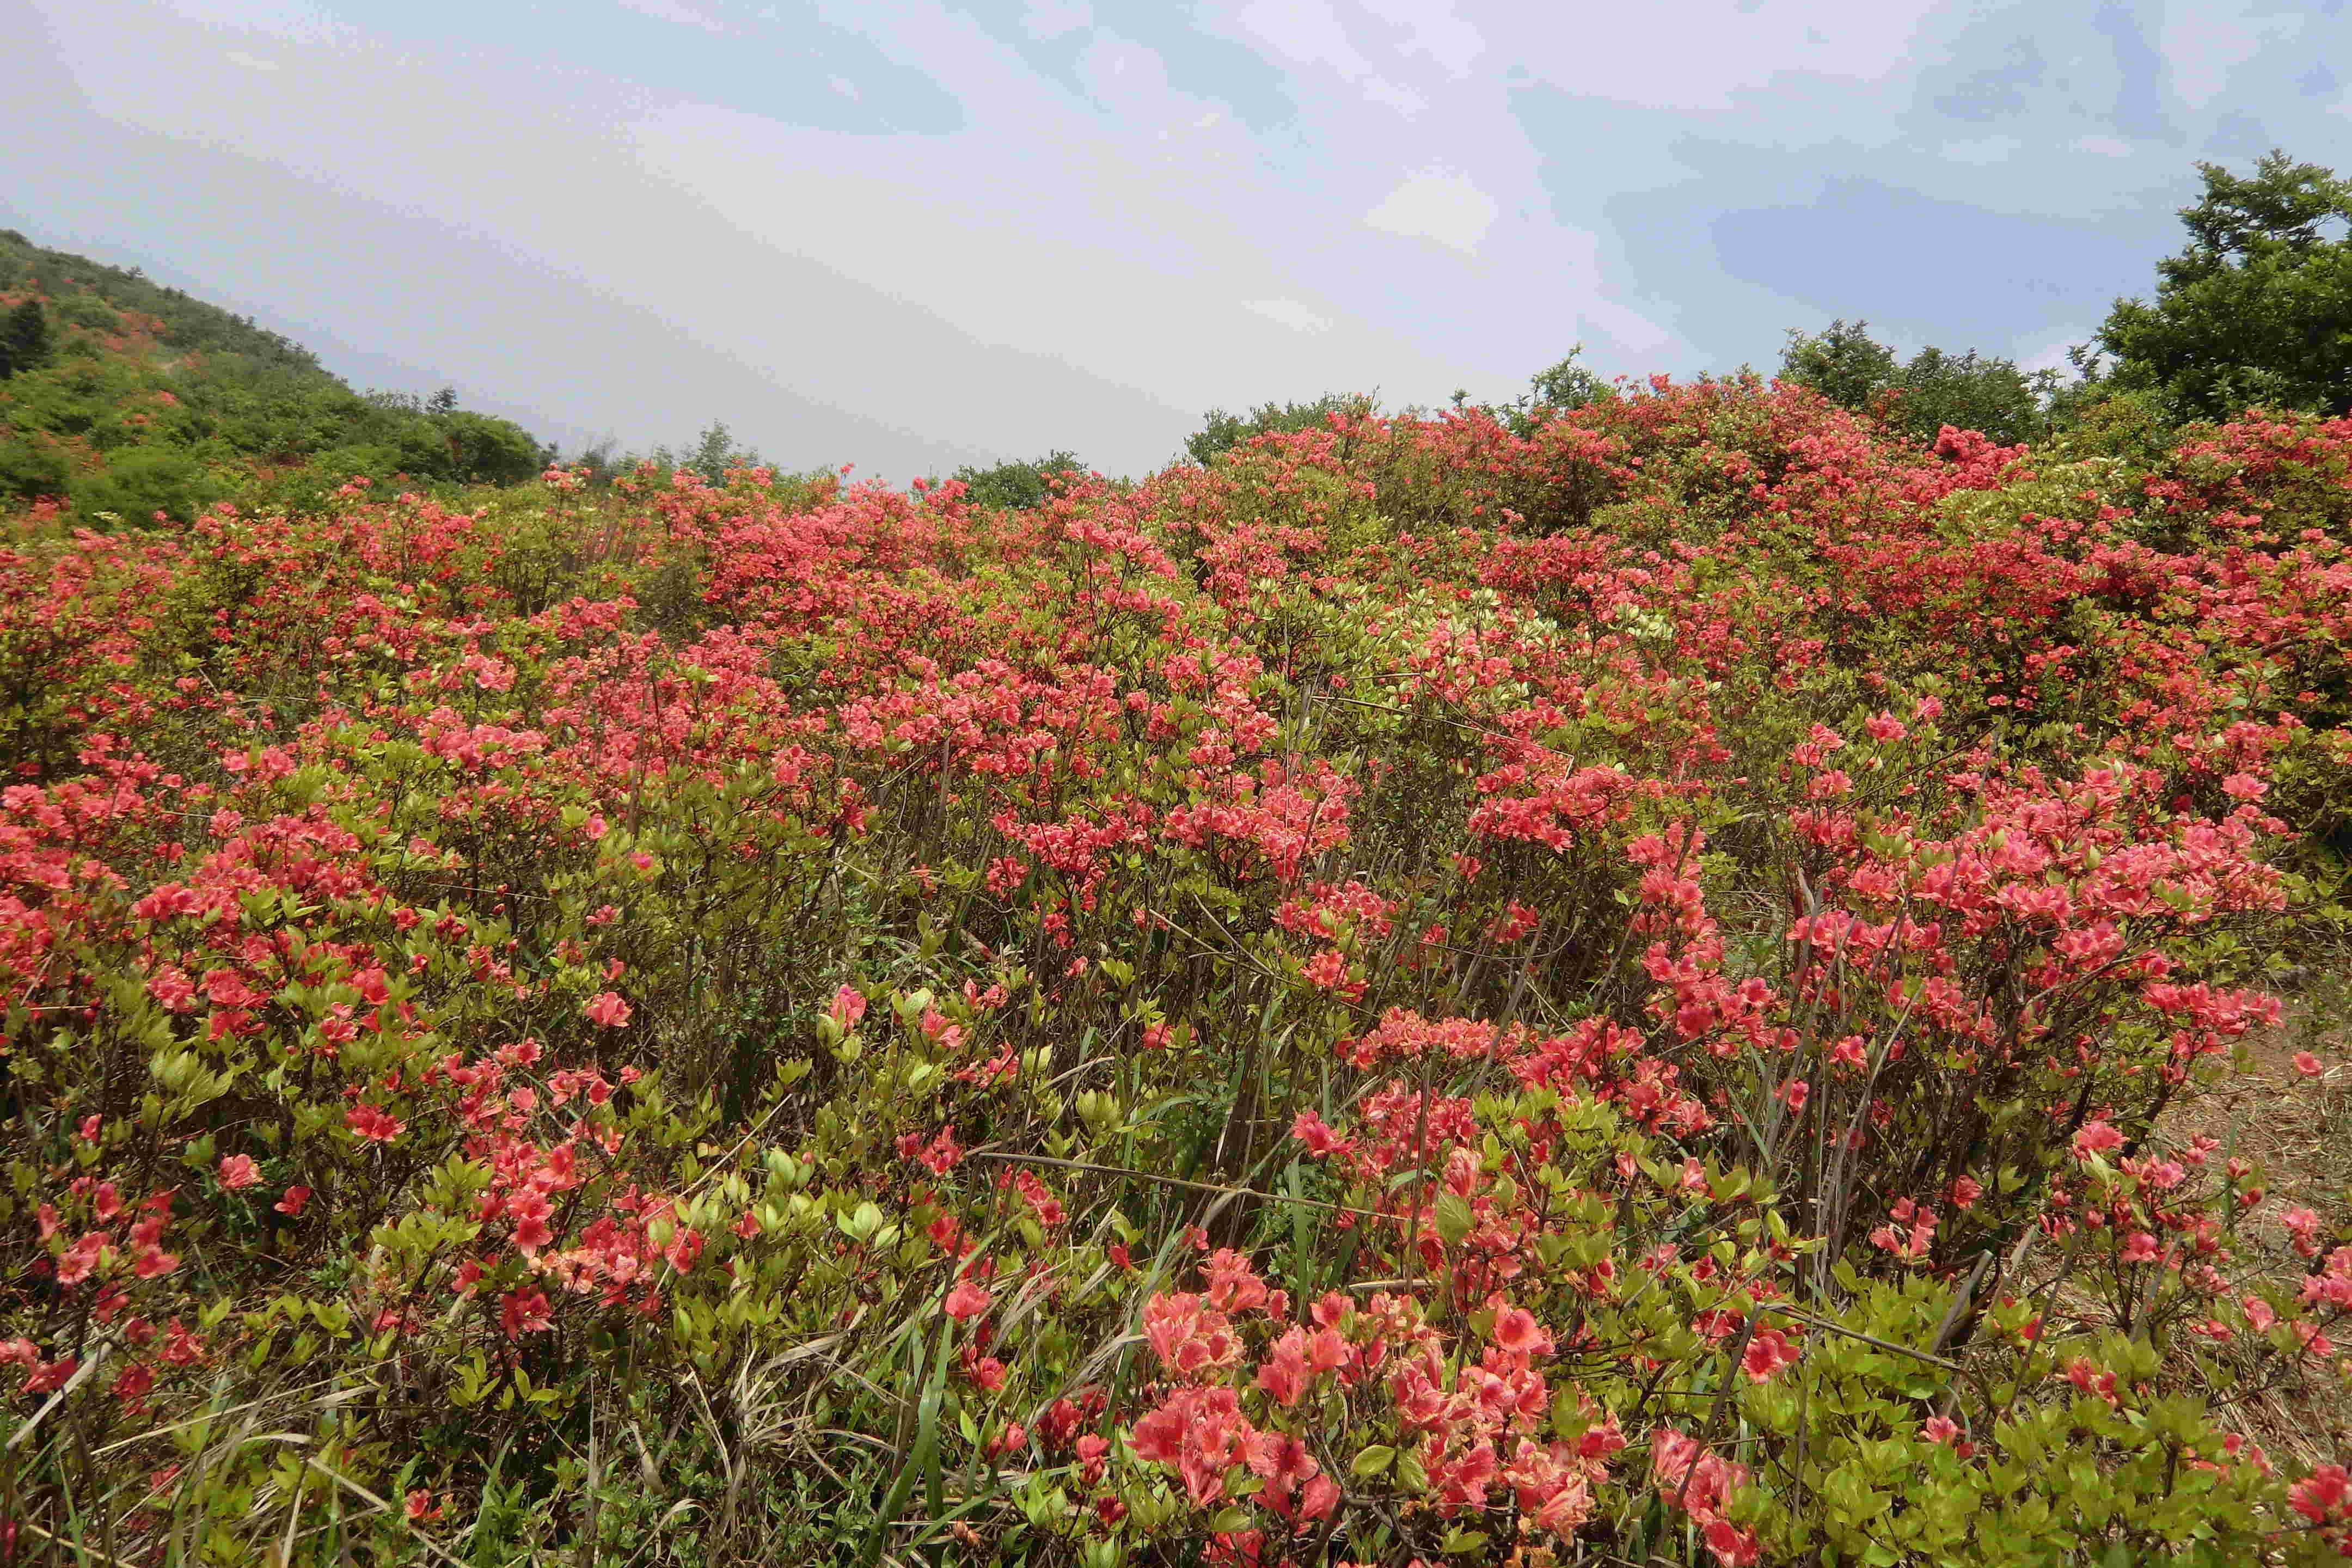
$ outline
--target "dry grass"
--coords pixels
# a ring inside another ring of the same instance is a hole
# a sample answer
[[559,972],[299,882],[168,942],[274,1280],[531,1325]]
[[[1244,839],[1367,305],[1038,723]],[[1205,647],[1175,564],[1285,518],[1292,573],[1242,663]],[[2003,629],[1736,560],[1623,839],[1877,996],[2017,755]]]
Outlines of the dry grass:
[[[2291,1208],[2306,1207],[2322,1215],[2324,1234],[2333,1234],[2352,1218],[2352,972],[2313,976],[2297,991],[2281,1026],[2249,1037],[2238,1069],[2179,1099],[2158,1124],[2158,1140],[2177,1146],[2200,1134],[2220,1140],[2221,1155],[2250,1160],[2263,1171],[2267,1195],[2242,1224],[2236,1273],[2249,1281],[2266,1279],[2290,1290],[2297,1289],[2310,1265],[2294,1252],[2281,1217]],[[2244,1427],[2273,1456],[2312,1464],[2342,1460],[2352,1452],[2352,1391],[2315,1379],[2260,1393],[2243,1405]],[[2320,1077],[2308,1077],[2295,1068],[2294,1057],[2307,1050],[2324,1064]]]

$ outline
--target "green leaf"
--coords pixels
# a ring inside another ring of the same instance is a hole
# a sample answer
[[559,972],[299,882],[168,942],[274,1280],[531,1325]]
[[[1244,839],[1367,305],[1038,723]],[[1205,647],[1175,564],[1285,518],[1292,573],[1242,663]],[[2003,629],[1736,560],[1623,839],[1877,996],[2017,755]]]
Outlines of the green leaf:
[[1385,1445],[1374,1445],[1362,1449],[1355,1458],[1350,1466],[1351,1473],[1360,1478],[1371,1476],[1387,1470],[1396,1458],[1395,1447]]

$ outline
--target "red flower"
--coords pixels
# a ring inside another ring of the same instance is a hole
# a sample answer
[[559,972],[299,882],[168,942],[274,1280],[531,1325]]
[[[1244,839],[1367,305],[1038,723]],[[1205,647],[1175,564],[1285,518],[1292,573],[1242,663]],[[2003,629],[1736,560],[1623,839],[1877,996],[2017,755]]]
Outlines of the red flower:
[[1312,1154],[1320,1157],[1347,1153],[1354,1148],[1353,1142],[1343,1139],[1313,1110],[1301,1110],[1295,1119],[1290,1136],[1305,1144]]
[[630,1020],[632,1010],[627,1003],[616,994],[609,991],[599,994],[583,1005],[583,1014],[599,1026],[615,1028],[625,1026]]
[[1752,1381],[1761,1383],[1768,1381],[1785,1366],[1792,1364],[1799,1359],[1800,1352],[1781,1331],[1764,1328],[1752,1336],[1743,1359],[1743,1369]]
[[1760,1545],[1753,1532],[1738,1530],[1725,1520],[1716,1519],[1706,1525],[1703,1535],[1709,1550],[1722,1568],[1746,1568],[1759,1562]]
[[361,1104],[352,1108],[346,1115],[347,1124],[365,1141],[388,1143],[397,1138],[406,1125],[378,1107],[368,1104]]
[[2346,1513],[2347,1501],[2352,1501],[2352,1475],[2343,1466],[2331,1464],[2319,1467],[2309,1477],[2289,1488],[2289,1499],[2294,1510],[2315,1523],[2325,1523]]
[[960,1321],[971,1319],[988,1311],[992,1304],[992,1296],[986,1289],[968,1279],[961,1281],[948,1293],[943,1309],[950,1317]]
[[551,1331],[552,1326],[548,1300],[542,1290],[531,1289],[509,1292],[502,1299],[500,1320],[503,1330],[510,1337],[518,1337],[522,1333]]
[[219,1163],[217,1174],[220,1184],[226,1191],[239,1191],[258,1184],[259,1177],[250,1155],[236,1154],[224,1157]]
[[305,1185],[297,1184],[289,1187],[279,1202],[273,1206],[275,1210],[291,1217],[299,1215],[312,1194],[312,1190]]

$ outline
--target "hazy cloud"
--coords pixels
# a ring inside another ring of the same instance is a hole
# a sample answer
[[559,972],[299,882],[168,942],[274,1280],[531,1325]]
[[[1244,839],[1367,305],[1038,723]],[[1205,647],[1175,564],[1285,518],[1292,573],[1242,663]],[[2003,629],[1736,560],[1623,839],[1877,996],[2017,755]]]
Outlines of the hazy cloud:
[[1117,472],[1161,461],[1206,408],[1377,387],[1392,402],[1508,395],[1576,342],[1603,374],[1770,365],[1786,330],[1864,315],[1901,342],[2045,357],[2149,281],[2195,186],[2194,155],[2242,160],[2273,143],[2326,161],[2352,108],[2326,61],[2352,58],[2352,15],[2260,0],[2112,0],[2062,9],[2026,0],[1679,0],[1618,7],[1536,6],[1510,0],[591,0],[562,11],[451,0],[43,0],[0,13],[0,86],[23,132],[0,144],[8,222],[45,240],[97,247],[333,344],[352,374],[457,380],[478,405],[517,408],[539,426],[676,442],[714,416],[785,461],[850,461],[903,478],[924,465],[1066,448]]
[[1245,308],[1268,320],[1299,332],[1316,333],[1328,331],[1334,323],[1329,319],[1316,312],[1298,301],[1287,299],[1244,300]]
[[1409,174],[1366,216],[1365,221],[1372,227],[1401,236],[1425,238],[1474,256],[1498,215],[1496,202],[1464,174],[1433,167]]

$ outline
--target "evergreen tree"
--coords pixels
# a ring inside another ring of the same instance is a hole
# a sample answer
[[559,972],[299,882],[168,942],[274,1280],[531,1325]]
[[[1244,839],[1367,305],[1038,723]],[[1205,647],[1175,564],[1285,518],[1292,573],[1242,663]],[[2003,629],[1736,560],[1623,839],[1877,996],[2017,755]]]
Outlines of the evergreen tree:
[[2005,446],[2042,437],[2050,423],[2045,407],[2056,386],[2055,374],[2044,370],[2029,376],[2009,360],[1969,353],[1955,356],[1930,345],[1903,363],[1892,348],[1869,338],[1866,321],[1837,320],[1816,336],[1791,330],[1780,373],[1781,380],[1810,386],[1840,405],[1879,417],[1925,441],[1933,440],[1944,426],[1977,430]]
[[0,322],[0,380],[39,366],[47,361],[52,347],[47,316],[38,300],[27,298],[13,308]]
[[2259,161],[2252,177],[2235,177],[2220,164],[2200,163],[2205,194],[2179,214],[2191,237],[2183,251],[2160,262],[2156,300],[2117,300],[2097,340],[2117,360],[2110,380],[2118,390],[2155,392],[2175,417],[2226,418],[2255,405],[2339,415],[2352,409],[2352,184],[2319,165],[2294,163],[2275,150]]

